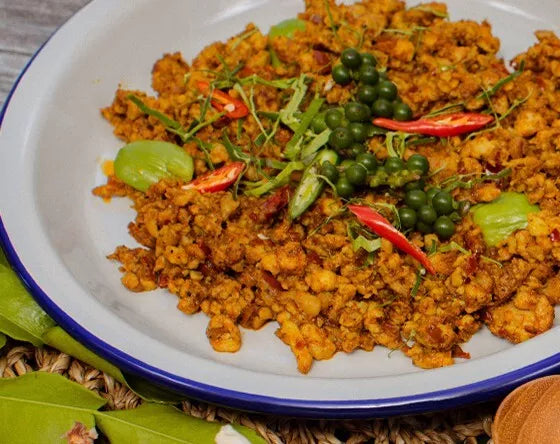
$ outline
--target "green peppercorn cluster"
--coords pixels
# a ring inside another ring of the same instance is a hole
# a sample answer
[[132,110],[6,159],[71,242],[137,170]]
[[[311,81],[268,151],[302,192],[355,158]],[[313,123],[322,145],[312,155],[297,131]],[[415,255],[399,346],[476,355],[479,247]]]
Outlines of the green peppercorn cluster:
[[454,234],[456,229],[455,225],[468,211],[468,202],[456,202],[448,191],[432,188],[424,191],[425,183],[419,180],[413,187],[411,183],[405,187],[406,193],[404,198],[405,206],[399,209],[399,214],[401,226],[406,229],[413,229],[424,234],[435,233],[440,239],[445,240],[449,239]]
[[358,102],[369,108],[373,116],[378,117],[392,118],[396,120],[407,121],[412,119],[412,111],[408,105],[402,102],[398,94],[397,86],[388,79],[386,71],[379,72],[376,68],[377,62],[373,55],[366,53],[359,53],[355,48],[346,48],[341,55],[341,64],[336,65],[332,71],[332,78],[339,85],[349,85],[353,80],[357,82],[358,88],[356,94]]

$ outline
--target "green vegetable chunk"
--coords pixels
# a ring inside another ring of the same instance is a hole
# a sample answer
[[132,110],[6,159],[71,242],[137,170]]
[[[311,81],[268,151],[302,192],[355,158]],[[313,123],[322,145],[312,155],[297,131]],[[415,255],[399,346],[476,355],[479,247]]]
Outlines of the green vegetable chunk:
[[528,223],[527,214],[540,211],[538,205],[531,205],[524,194],[512,192],[503,192],[497,199],[490,203],[477,205],[473,209],[473,221],[481,228],[485,242],[490,246],[495,246],[517,230],[526,228]]
[[304,171],[302,178],[289,204],[289,217],[293,220],[302,215],[314,202],[322,192],[325,184],[324,180],[317,176],[321,169],[322,164],[325,168],[334,167],[338,161],[338,154],[331,150],[325,150],[318,153],[311,165]]
[[187,182],[191,180],[193,175],[193,158],[178,146],[167,142],[144,140],[131,143],[120,149],[114,163],[115,175],[127,184],[140,191],[145,191],[153,184],[164,178],[177,177]]
[[276,37],[283,36],[289,38],[293,38],[296,31],[300,30],[301,31],[305,30],[306,26],[305,21],[295,18],[285,20],[271,27],[268,35],[271,39]]

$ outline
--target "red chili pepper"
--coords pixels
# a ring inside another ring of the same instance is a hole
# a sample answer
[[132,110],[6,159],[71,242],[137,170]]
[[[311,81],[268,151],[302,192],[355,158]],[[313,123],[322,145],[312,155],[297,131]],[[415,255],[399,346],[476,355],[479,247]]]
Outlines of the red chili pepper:
[[245,167],[244,162],[234,162],[197,178],[184,186],[182,188],[186,190],[191,189],[195,189],[202,193],[211,193],[221,191],[226,189],[235,182]]
[[490,115],[477,113],[456,113],[427,118],[422,118],[418,120],[402,122],[385,118],[377,118],[373,120],[373,124],[383,128],[392,130],[425,135],[446,137],[459,135],[477,130],[485,126],[494,120],[494,117]]
[[[226,116],[232,119],[238,119],[244,117],[249,114],[249,109],[243,102],[232,97],[228,94],[220,90],[214,89],[212,92],[212,98],[211,103],[213,107],[220,112],[227,111]],[[200,81],[198,83],[198,87],[203,94],[210,94],[210,85],[208,82]]]
[[425,253],[421,251],[418,247],[409,242],[407,238],[400,232],[385,218],[380,214],[367,206],[359,205],[349,205],[348,208],[358,219],[363,224],[372,230],[377,235],[388,240],[403,252],[408,254],[420,262],[430,274],[435,274],[435,270],[429,259]]

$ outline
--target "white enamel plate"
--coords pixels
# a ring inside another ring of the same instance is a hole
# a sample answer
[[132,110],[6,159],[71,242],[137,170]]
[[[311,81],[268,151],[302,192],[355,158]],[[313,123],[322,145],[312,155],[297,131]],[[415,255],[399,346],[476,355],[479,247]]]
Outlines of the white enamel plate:
[[[482,329],[464,348],[473,358],[447,368],[426,371],[413,367],[408,358],[379,346],[372,352],[339,353],[330,361],[316,362],[308,375],[298,374],[292,352],[272,334],[277,326],[272,324],[259,331],[243,331],[243,347],[237,354],[219,354],[212,350],[205,335],[206,315],[186,316],[176,309],[176,297],[162,290],[137,295],[122,288],[118,267],[105,258],[118,244],[135,245],[126,228],[135,215],[126,199],[114,199],[109,205],[90,193],[93,187],[103,182],[99,163],[104,159],[113,159],[121,143],[113,136],[111,127],[100,116],[99,109],[111,103],[116,86],[149,90],[152,64],[165,52],[181,51],[188,61],[208,43],[229,38],[251,21],[264,30],[285,18],[292,17],[303,8],[303,0],[138,0],[131,2],[94,0],[63,26],[39,52],[19,80],[0,118],[0,238],[11,262],[43,308],[75,338],[125,370],[182,394],[243,409],[300,416],[335,417],[383,416],[441,409],[487,399],[534,377],[553,371],[559,364],[560,327],[515,347]],[[501,55],[507,60],[535,43],[534,30],[560,28],[560,10],[557,0],[448,0],[452,19],[488,19],[502,42]]]

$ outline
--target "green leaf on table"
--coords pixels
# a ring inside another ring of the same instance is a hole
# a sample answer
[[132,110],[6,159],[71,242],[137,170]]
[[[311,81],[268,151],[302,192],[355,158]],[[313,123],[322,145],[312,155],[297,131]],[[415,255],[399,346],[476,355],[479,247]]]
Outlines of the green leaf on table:
[[34,372],[15,378],[0,379],[0,434],[2,441],[10,444],[47,443],[63,443],[67,442],[64,435],[73,428],[76,422],[83,424],[88,430],[95,426],[95,419],[92,413],[104,405],[107,401],[93,392],[57,374],[42,372]]
[[[182,443],[193,444],[214,444],[216,436],[223,424],[209,422],[186,415],[173,407],[146,403],[134,409],[106,412],[96,412],[95,415],[98,427],[107,437],[112,444],[140,444]],[[256,433],[243,427],[233,426],[236,430],[248,438],[251,443],[260,444],[265,442],[262,438],[258,437]]]
[[1,247],[0,248],[0,265],[7,267],[9,267],[9,263]]
[[56,349],[82,361],[110,375],[121,383],[125,383],[125,379],[119,369],[115,366],[88,349],[68,334],[60,326],[55,326],[44,333],[42,337],[44,343]]
[[42,337],[43,333],[48,329],[54,326],[55,322],[42,310],[27,291],[16,275],[11,269],[0,265],[0,332],[15,339],[29,342],[36,346],[43,345]]
[[118,381],[126,385],[139,396],[143,399],[148,401],[162,403],[178,403],[186,398],[156,386],[148,382],[141,378],[131,375],[122,373],[120,369],[91,351],[71,336],[59,326],[55,326],[45,332],[42,338],[44,343],[81,361],[110,375]]
[[126,385],[134,392],[143,399],[150,402],[161,403],[176,404],[188,398],[186,396],[177,394],[162,387],[153,384],[140,377],[135,376],[127,373],[123,373]]
[[7,339],[5,335],[1,333],[0,334],[0,348],[1,350],[6,343]]

